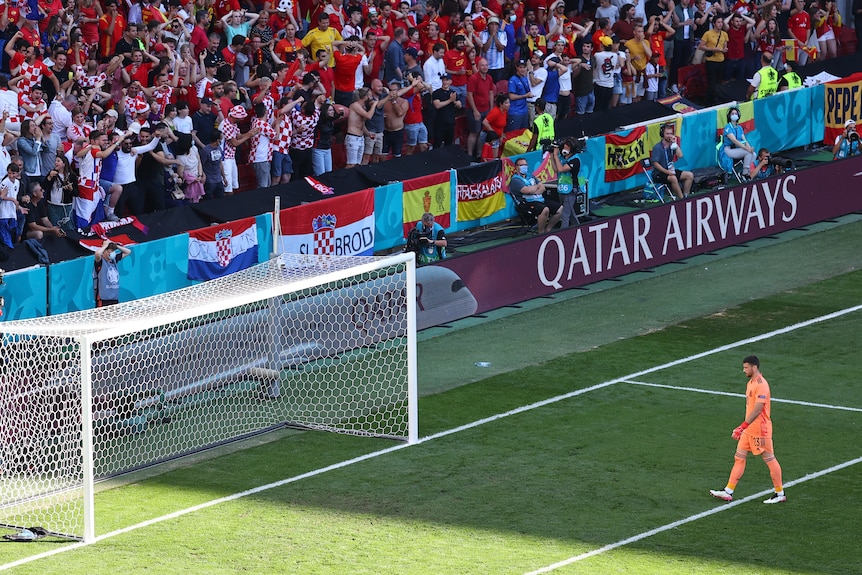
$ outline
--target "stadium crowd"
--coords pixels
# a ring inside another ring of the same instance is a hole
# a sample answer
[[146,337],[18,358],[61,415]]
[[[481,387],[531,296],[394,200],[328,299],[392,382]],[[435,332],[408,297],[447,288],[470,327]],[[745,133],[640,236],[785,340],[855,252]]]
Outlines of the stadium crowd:
[[[9,247],[23,236],[88,229],[98,221],[159,210],[176,203],[219,197],[239,189],[239,165],[251,164],[259,188],[333,170],[332,143],[344,141],[348,167],[452,144],[457,117],[466,117],[468,153],[479,158],[487,141],[497,145],[506,132],[529,127],[539,113],[560,119],[678,92],[677,71],[704,60],[711,92],[724,80],[753,77],[761,62],[782,72],[789,47],[781,38],[796,38],[794,58],[834,57],[841,19],[832,0],[766,0],[762,3],[697,0],[599,1],[535,0],[272,0],[0,0],[0,39],[4,48],[0,84],[1,174],[6,174],[0,187],[0,240]],[[772,75],[752,92],[757,98],[779,89]],[[36,185],[43,189],[45,201],[34,201]],[[796,86],[790,72],[783,80]]]

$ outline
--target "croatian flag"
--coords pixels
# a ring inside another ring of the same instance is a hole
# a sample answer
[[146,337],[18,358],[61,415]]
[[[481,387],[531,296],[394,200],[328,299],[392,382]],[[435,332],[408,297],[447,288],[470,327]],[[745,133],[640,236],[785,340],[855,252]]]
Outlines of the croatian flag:
[[189,232],[188,257],[188,279],[193,280],[207,280],[225,276],[250,267],[258,263],[258,239],[255,217],[240,220]]
[[79,185],[79,195],[73,198],[73,209],[76,227],[80,229],[85,229],[94,224],[101,222],[105,218],[104,205],[104,194],[101,188],[93,182],[87,182],[94,184],[91,186],[83,185]]
[[286,253],[320,255],[359,256],[373,256],[375,229],[374,204],[374,189],[361,191],[282,210],[280,214],[282,251]]

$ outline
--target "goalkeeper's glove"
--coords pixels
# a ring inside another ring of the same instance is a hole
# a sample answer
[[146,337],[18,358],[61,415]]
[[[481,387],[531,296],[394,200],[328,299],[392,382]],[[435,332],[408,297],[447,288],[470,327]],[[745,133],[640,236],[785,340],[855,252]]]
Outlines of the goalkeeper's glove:
[[735,440],[739,440],[743,431],[750,425],[745,421],[732,431],[732,438]]

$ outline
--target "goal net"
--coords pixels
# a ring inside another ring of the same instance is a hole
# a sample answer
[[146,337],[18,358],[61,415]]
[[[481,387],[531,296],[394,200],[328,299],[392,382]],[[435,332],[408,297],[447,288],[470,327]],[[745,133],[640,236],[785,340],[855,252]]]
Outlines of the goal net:
[[86,540],[95,538],[94,483],[99,481],[228,442],[285,426],[417,441],[415,346],[415,269],[411,253],[380,258],[286,255],[226,277],[165,294],[99,309],[1,324],[3,361],[0,370],[0,525],[15,529],[34,526]]

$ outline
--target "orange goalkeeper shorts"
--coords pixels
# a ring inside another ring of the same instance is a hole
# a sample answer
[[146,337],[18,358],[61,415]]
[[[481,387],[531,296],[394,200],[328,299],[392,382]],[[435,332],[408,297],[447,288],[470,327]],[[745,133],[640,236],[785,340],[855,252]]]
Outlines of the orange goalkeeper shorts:
[[737,450],[742,451],[749,451],[755,455],[759,455],[765,452],[774,453],[773,442],[771,437],[763,437],[753,436],[743,432],[739,440]]

